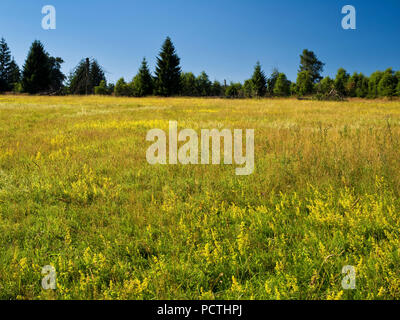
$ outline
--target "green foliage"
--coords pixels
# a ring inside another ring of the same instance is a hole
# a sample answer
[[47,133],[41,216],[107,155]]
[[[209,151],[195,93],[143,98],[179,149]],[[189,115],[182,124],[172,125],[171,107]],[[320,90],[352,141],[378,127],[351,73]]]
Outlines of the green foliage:
[[15,60],[11,57],[11,53],[7,44],[3,37],[0,41],[0,92],[9,91],[13,89],[15,83],[19,82],[20,78],[20,72]]
[[61,58],[57,57],[50,57],[49,55],[50,73],[50,91],[53,93],[58,93],[62,90],[63,86],[63,84],[66,78],[64,74],[61,71],[61,64],[65,62]]
[[98,60],[92,59],[90,65],[89,78],[89,82],[91,86],[92,87],[99,86],[101,82],[101,81],[106,80],[104,71],[97,61]]
[[294,96],[298,94],[297,84],[294,82],[292,82],[290,86],[290,93],[293,97]]
[[245,98],[252,98],[253,96],[253,84],[250,78],[244,82],[242,90]]
[[296,85],[297,89],[297,94],[300,96],[304,96],[309,95],[313,93],[313,82],[311,73],[308,71],[301,71],[298,73]]
[[252,93],[254,97],[261,97],[265,96],[266,92],[266,88],[267,82],[265,74],[261,67],[260,62],[256,62],[258,63],[255,65],[253,74],[251,79]]
[[335,91],[336,89],[337,93],[343,96],[347,96],[347,85],[350,78],[350,76],[346,71],[345,69],[341,68],[340,68],[337,73],[334,83]]
[[225,91],[225,97],[228,98],[239,98],[241,95],[242,86],[240,83],[236,83],[230,82],[232,83],[228,86],[227,87]]
[[177,54],[174,46],[170,38],[167,37],[162,47],[161,51],[157,60],[157,64],[155,74],[155,91],[157,95],[164,96],[171,96],[179,94],[181,89],[181,76],[180,59]]
[[211,95],[215,97],[219,97],[223,95],[223,88],[220,82],[216,80],[215,80],[212,85],[211,90]]
[[94,88],[94,93],[97,95],[108,95],[110,94],[105,80],[102,80],[99,85]]
[[350,90],[354,90],[354,81],[355,83],[355,96],[360,98],[364,98],[367,97],[369,88],[369,79],[361,73],[354,78],[349,80],[348,88],[349,92]]
[[114,89],[114,95],[117,96],[133,96],[133,88],[131,84],[125,82],[124,78],[120,78],[117,82]]
[[325,64],[320,61],[317,57],[313,51],[310,51],[306,49],[302,51],[304,52],[300,55],[300,68],[299,72],[306,71],[308,71],[311,77],[311,81],[314,83],[319,82],[322,78],[321,73],[323,72],[324,66]]
[[397,78],[391,68],[385,71],[383,75],[378,84],[378,92],[379,96],[384,97],[392,97],[396,94]]
[[365,98],[368,94],[368,78],[366,77],[361,73],[354,73],[349,79],[348,81],[346,90],[348,94],[348,96],[352,97],[356,97]]
[[212,85],[211,81],[210,81],[208,76],[204,70],[196,79],[196,85],[199,96],[203,96],[203,97],[211,95]]
[[275,84],[274,91],[274,93],[276,96],[285,97],[290,95],[291,82],[289,81],[284,73],[280,73]]
[[32,94],[41,93],[45,93],[53,90],[52,86],[53,84],[57,85],[59,83],[57,78],[54,79],[53,76],[60,77],[61,73],[59,69],[62,59],[50,57],[48,53],[44,49],[43,44],[39,41],[34,41],[31,47],[24,65],[22,75],[22,83],[23,91]]
[[16,91],[14,90],[16,86],[16,85],[20,83],[21,79],[21,73],[19,68],[17,64],[14,59],[12,59],[9,65],[8,72],[8,77],[9,89]]
[[277,80],[280,73],[279,72],[277,68],[274,68],[271,75],[267,80],[267,93],[269,96],[273,96],[274,94],[274,90],[275,84]]
[[328,76],[324,78],[317,84],[317,92],[324,95],[329,94],[334,87],[334,80],[333,80]]
[[378,87],[379,83],[383,76],[383,72],[379,71],[377,71],[370,75],[369,82],[368,97],[371,98],[376,98],[379,96],[379,92]]
[[93,94],[95,87],[100,85],[101,81],[106,81],[105,74],[102,68],[96,60],[87,58],[86,59],[82,59],[72,72],[69,77],[69,89],[71,94],[76,94],[80,95],[89,94]]
[[181,75],[181,94],[184,96],[197,96],[198,94],[196,83],[196,79],[195,75],[191,72],[182,72]]
[[153,84],[153,79],[146,60],[144,57],[143,60],[139,69],[138,73],[135,77],[133,81],[134,94],[136,97],[140,97],[147,96],[153,94],[154,85]]

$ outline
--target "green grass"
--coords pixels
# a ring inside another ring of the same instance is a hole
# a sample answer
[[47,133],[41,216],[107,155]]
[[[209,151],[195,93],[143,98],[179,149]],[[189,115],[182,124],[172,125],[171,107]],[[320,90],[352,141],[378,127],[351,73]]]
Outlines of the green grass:
[[[157,98],[140,99],[104,97],[34,97],[0,96],[0,299],[400,299],[399,213],[400,171],[400,102],[353,100],[345,103],[286,100],[163,99]],[[168,126],[168,120],[177,120],[180,128],[207,128],[255,129],[255,172],[250,176],[235,176],[235,166],[224,165],[218,166],[148,165],[145,152],[150,144],[145,140],[148,129]],[[46,291],[41,288],[42,268],[52,264],[57,272],[57,289]],[[356,267],[356,290],[343,290],[341,283],[344,276],[341,272],[345,264]]]

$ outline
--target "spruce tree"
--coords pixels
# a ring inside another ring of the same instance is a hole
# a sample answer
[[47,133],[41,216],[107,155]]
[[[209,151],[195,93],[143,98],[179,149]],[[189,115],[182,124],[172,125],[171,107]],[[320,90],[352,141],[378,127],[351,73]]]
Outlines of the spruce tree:
[[134,92],[135,96],[140,97],[151,95],[153,92],[153,79],[149,69],[148,66],[147,62],[145,58],[143,58],[142,62],[137,75],[135,77],[133,81]]
[[155,90],[157,95],[166,96],[170,96],[175,95],[180,93],[181,83],[181,77],[180,59],[177,54],[174,46],[170,38],[167,37],[162,47],[161,51],[157,60],[157,64],[155,74]]
[[63,84],[66,78],[64,74],[61,71],[61,64],[65,62],[59,57],[49,57],[50,71],[50,91],[54,93],[59,93],[62,88],[63,88]]
[[21,78],[21,73],[19,68],[17,64],[14,59],[12,59],[8,69],[8,78],[9,90],[14,90],[16,85],[20,82]]
[[22,79],[22,85],[23,91],[32,94],[48,91],[50,87],[51,81],[51,65],[49,60],[49,56],[40,41],[34,41],[30,49],[26,60],[23,68]]
[[199,94],[199,95],[204,97],[206,96],[210,96],[211,94],[211,90],[212,84],[208,76],[204,70],[196,79],[196,83],[197,91]]
[[8,46],[4,38],[3,37],[0,41],[0,92],[2,92],[10,90],[10,85],[8,77],[9,75],[9,70],[11,62],[11,54]]
[[94,87],[99,86],[101,82],[101,81],[106,80],[105,75],[105,73],[103,69],[95,59],[93,59],[89,64],[89,80],[90,88],[89,93],[93,93],[94,91]]
[[251,79],[253,89],[253,93],[255,97],[261,97],[265,96],[266,92],[266,88],[267,82],[265,75],[265,74],[262,70],[261,66],[259,62],[258,61],[255,67],[254,66],[254,71],[253,75]]
[[100,85],[101,81],[106,81],[105,75],[103,69],[95,59],[91,60],[88,58],[82,59],[72,72],[69,77],[69,90],[71,94],[76,94],[80,95],[89,94],[93,94],[95,87]]

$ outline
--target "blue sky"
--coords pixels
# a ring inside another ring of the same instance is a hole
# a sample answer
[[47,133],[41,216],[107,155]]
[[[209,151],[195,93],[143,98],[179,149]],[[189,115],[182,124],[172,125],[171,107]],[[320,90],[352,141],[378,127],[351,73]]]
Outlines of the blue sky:
[[[63,70],[66,74],[84,57],[95,57],[107,72],[107,78],[113,82],[122,77],[129,81],[135,74],[143,57],[147,58],[152,69],[161,45],[166,36],[171,37],[181,58],[182,69],[197,74],[204,70],[209,74],[211,80],[242,81],[250,77],[255,63],[259,60],[268,75],[274,67],[287,74],[289,79],[295,80],[299,63],[299,54],[306,48],[314,51],[326,65],[324,75],[335,75],[338,68],[343,67],[350,72],[359,71],[368,75],[376,70],[391,67],[400,70],[400,0],[394,0],[337,0],[141,0],[116,0],[112,1],[94,0],[45,0],[0,0],[0,35],[6,39],[19,65],[23,64],[31,42],[36,39],[41,40],[50,54],[64,58]],[[341,8],[348,4],[355,6],[357,13],[357,30],[342,30],[341,25]],[[54,5],[57,11],[57,30],[43,30],[41,26],[42,15],[41,10],[44,5]]]

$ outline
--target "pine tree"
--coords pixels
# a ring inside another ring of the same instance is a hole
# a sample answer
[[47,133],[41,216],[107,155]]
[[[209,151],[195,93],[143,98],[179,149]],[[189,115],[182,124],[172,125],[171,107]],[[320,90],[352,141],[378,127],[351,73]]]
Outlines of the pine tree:
[[32,94],[43,92],[47,92],[49,90],[51,82],[51,65],[49,60],[49,56],[40,41],[34,41],[31,47],[26,60],[23,68],[22,79],[22,85],[23,91]]
[[266,92],[266,89],[267,81],[264,73],[259,62],[258,61],[255,67],[254,66],[254,71],[253,75],[251,79],[253,89],[253,93],[255,97],[261,97],[265,96]]
[[313,51],[308,51],[306,48],[300,56],[300,68],[299,72],[303,71],[307,71],[310,73],[311,77],[313,83],[319,82],[322,78],[321,73],[323,72],[324,66],[325,64],[320,61],[317,57]]
[[140,97],[151,95],[153,92],[153,79],[149,69],[148,66],[147,62],[145,58],[143,58],[143,60],[138,72],[133,81],[134,92],[135,96]]
[[177,54],[174,46],[170,38],[168,36],[162,47],[161,51],[157,60],[157,64],[155,74],[155,89],[157,95],[166,96],[170,96],[175,95],[180,93],[181,76],[180,59]]
[[11,62],[11,54],[8,46],[4,38],[3,37],[0,41],[0,92],[2,92],[10,90],[9,75],[9,70]]

